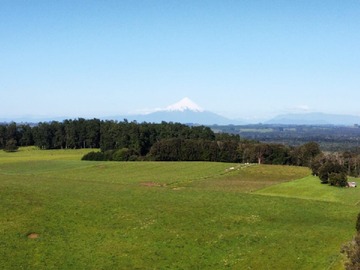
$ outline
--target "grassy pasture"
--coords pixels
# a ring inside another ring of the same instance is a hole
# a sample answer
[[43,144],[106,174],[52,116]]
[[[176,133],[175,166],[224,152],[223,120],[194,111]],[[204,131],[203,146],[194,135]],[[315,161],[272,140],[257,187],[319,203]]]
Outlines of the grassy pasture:
[[[0,152],[0,269],[340,269],[341,258],[339,251],[342,244],[351,239],[359,206],[356,201],[360,194],[359,189],[337,189],[321,185],[309,175],[307,168],[196,162],[87,162],[79,160],[86,150],[39,151],[32,148],[24,148],[16,153]],[[36,233],[38,237],[34,239],[27,238],[30,233]]]
[[360,199],[359,192],[357,188],[331,188],[327,185],[319,184],[319,179],[313,176],[307,176],[307,177],[278,185],[268,187],[260,190],[255,193],[272,196],[277,196],[297,198],[309,200],[314,200],[330,202],[340,203],[345,205],[354,206],[360,205]]

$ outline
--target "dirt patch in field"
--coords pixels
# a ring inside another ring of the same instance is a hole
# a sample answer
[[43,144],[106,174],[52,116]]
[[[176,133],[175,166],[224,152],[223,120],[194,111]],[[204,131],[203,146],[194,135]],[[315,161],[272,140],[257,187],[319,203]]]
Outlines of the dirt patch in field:
[[186,188],[184,187],[176,187],[172,188],[172,190],[182,190]]
[[167,185],[165,184],[164,184],[153,182],[144,182],[140,183],[141,186],[152,187],[163,187]]
[[27,236],[27,238],[31,239],[35,239],[39,238],[39,234],[35,233],[29,233]]

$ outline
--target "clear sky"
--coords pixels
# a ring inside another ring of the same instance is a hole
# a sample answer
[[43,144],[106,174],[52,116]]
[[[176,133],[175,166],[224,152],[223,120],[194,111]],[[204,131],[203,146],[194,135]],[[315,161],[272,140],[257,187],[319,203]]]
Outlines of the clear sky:
[[29,115],[42,116],[93,117],[129,114],[165,107],[185,97],[189,97],[202,108],[233,118],[268,118],[281,113],[306,111],[360,115],[360,0],[282,0],[188,1],[184,0],[144,1],[118,1],[36,0],[32,1],[0,0],[0,118]]

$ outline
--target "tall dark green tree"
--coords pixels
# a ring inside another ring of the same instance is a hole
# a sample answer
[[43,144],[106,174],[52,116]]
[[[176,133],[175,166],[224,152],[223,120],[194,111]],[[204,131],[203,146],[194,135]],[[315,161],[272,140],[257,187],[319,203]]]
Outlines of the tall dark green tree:
[[6,135],[6,139],[8,140],[12,139],[17,140],[19,139],[19,134],[17,128],[17,124],[14,122],[13,122],[8,125],[7,124]]
[[6,126],[4,125],[0,125],[0,149],[3,149],[5,147],[6,141]]
[[46,149],[51,149],[53,145],[53,143],[52,145],[54,133],[50,125],[51,124],[43,122],[45,123],[40,123],[35,127],[33,129],[34,142],[36,146],[37,146],[41,149],[45,150]]
[[310,167],[312,161],[315,157],[321,153],[320,146],[315,142],[309,142],[293,149],[292,154],[293,164],[300,166],[305,166]]
[[90,148],[99,148],[100,146],[100,129],[101,121],[98,119],[91,119],[93,120],[88,120],[86,123],[86,146]]
[[77,144],[77,137],[75,124],[73,120],[65,120],[63,123],[64,127],[65,137],[65,148],[68,149],[72,149],[76,148]]
[[51,144],[51,148],[56,149],[61,149],[65,148],[66,144],[65,143],[65,132],[64,125],[61,123],[54,121],[50,123],[50,128],[53,135]]
[[27,124],[22,124],[24,125],[20,125],[19,130],[20,135],[20,139],[19,144],[22,146],[29,146],[34,145],[34,142],[32,128]]
[[118,126],[117,122],[113,121],[105,121],[101,123],[100,134],[100,147],[103,152],[108,150],[117,149],[116,144],[116,140],[118,133]]

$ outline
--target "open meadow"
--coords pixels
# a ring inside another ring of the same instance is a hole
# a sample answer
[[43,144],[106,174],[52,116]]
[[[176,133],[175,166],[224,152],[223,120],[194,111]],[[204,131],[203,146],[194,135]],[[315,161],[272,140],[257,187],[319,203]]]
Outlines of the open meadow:
[[91,150],[51,150],[43,151],[32,148],[22,148],[16,153],[0,152],[0,269],[342,269],[341,246],[352,238],[355,233],[355,222],[359,211],[360,189],[336,188],[320,184],[319,180],[311,176],[309,169],[301,167],[201,162],[103,162],[81,161],[81,156]]

